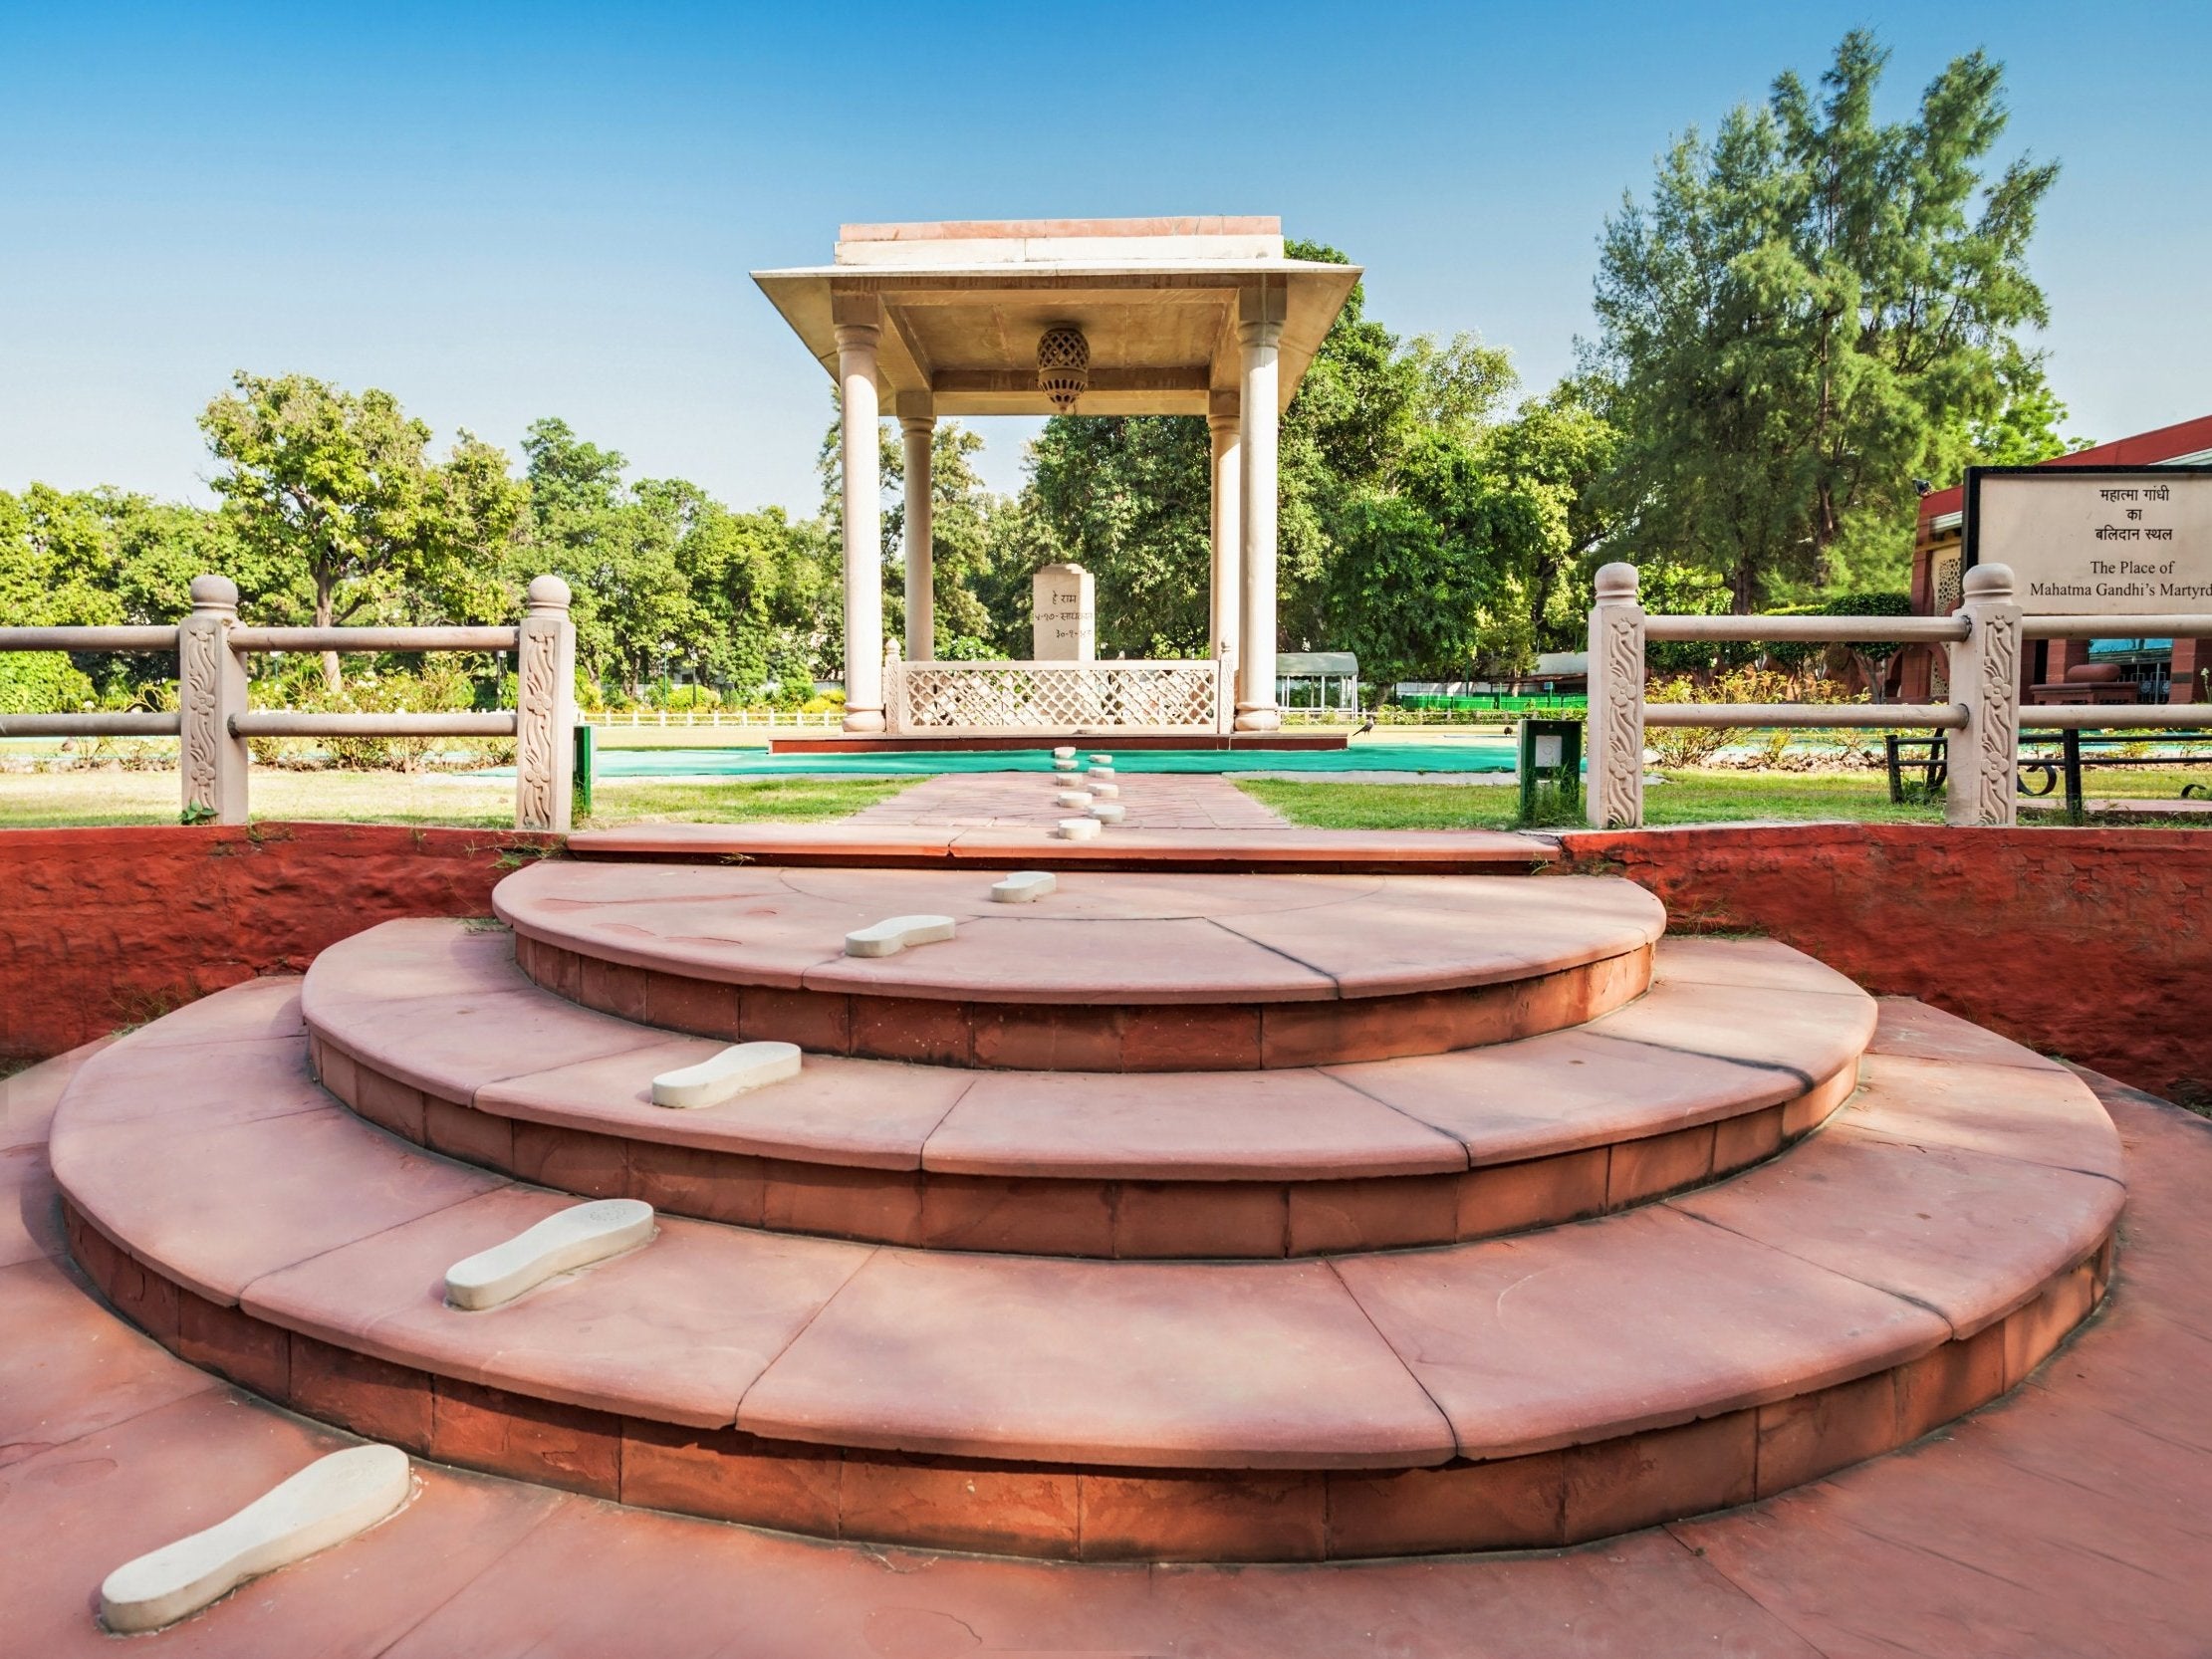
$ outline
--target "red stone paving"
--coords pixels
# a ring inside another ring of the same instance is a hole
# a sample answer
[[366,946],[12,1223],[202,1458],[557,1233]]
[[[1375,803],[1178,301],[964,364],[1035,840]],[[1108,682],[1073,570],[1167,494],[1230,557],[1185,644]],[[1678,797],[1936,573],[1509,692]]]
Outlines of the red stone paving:
[[[925,780],[853,815],[846,823],[869,829],[895,826],[955,829],[1051,829],[1062,820],[1083,815],[1054,805],[1054,796],[1064,789],[1084,789],[1083,771],[1072,774],[1019,772],[953,774]],[[1248,830],[1286,829],[1289,822],[1225,778],[1212,774],[1118,774],[1113,781],[1126,814],[1121,830]]]
[[1328,1266],[1317,1264],[1077,1263],[1010,1257],[965,1259],[956,1277],[941,1272],[944,1257],[877,1252],[747,1393],[737,1424],[764,1436],[928,1452],[1167,1468],[1399,1467],[1444,1461],[1453,1448],[1446,1422]]
[[[909,1453],[1015,1459],[1073,1495],[1082,1465],[1192,1472],[1409,1466],[1609,1441],[1558,1472],[1565,1511],[1553,1538],[1591,1535],[1750,1496],[1755,1426],[1744,1410],[1856,1380],[2025,1306],[1993,1336],[1998,1365],[1952,1412],[2002,1387],[2012,1352],[2039,1354],[2085,1312],[2102,1281],[2076,1267],[2101,1244],[2122,1194],[2115,1181],[2043,1162],[2048,1124],[2034,1119],[2021,1158],[1830,1131],[1783,1161],[1657,1209],[1453,1249],[1313,1263],[1155,1265],[882,1250],[669,1220],[655,1245],[499,1310],[460,1315],[437,1298],[441,1268],[542,1218],[564,1201],[416,1151],[334,1106],[238,1122],[219,1045],[189,1048],[201,1068],[171,1080],[162,1124],[75,1121],[111,1087],[137,1098],[127,1038],[79,1069],[54,1142],[57,1179],[116,1242],[169,1277],[127,1287],[114,1247],[80,1234],[86,1266],[120,1298],[151,1296],[171,1279],[191,1292],[144,1318],[183,1354],[288,1398],[287,1329],[410,1370],[417,1396],[438,1380],[432,1450],[517,1474],[516,1422],[566,1407],[796,1441]],[[1455,1177],[1409,1184],[1341,1180],[1249,1219],[1301,1253],[1393,1244],[1388,1221],[1439,1206],[1410,1239],[1450,1237],[1461,1200]],[[1236,1205],[1193,1183],[1146,1221],[1139,1188],[1123,1189],[1113,1224],[1153,1228],[1153,1254],[1219,1255],[1221,1229],[1248,1224]],[[768,1187],[761,1214],[726,1218],[788,1232],[848,1231],[823,1205],[890,1202],[894,1187],[843,1188],[820,1172]],[[1610,1205],[1709,1178],[1716,1144],[1708,1125],[1678,1165],[1675,1133],[1635,1144],[1650,1169],[1611,1163]],[[518,1124],[503,1163],[576,1193],[621,1191],[623,1168],[528,1167]],[[842,1496],[840,1532],[952,1541],[941,1528],[868,1516],[864,1491]],[[934,1242],[874,1222],[863,1237],[957,1246],[996,1223],[988,1207],[939,1220]],[[586,1490],[617,1491],[616,1421],[562,1429],[601,1445]],[[265,1051],[260,990],[241,999],[244,1056]],[[2113,1133],[2088,1092],[2073,1081],[2084,1132]],[[1806,1453],[1831,1452],[1845,1429],[1815,1426]],[[881,1478],[882,1462],[847,1462],[848,1481]],[[1800,1000],[1854,1011],[1854,998],[1796,992]],[[1231,1478],[1205,1495],[1218,1506],[1249,1485]],[[1648,1435],[1716,1413],[1723,1426]],[[1716,1468],[1743,1485],[1698,1486]]]
[[[532,1659],[646,1651],[676,1659],[761,1655],[1032,1654],[1260,1656],[1373,1654],[1502,1659],[1557,1653],[1626,1659],[1707,1651],[1752,1659],[1857,1659],[1910,1653],[1974,1659],[2201,1659],[2212,1620],[2212,1445],[2197,1387],[2212,1357],[2212,1215],[2198,1200],[2212,1184],[2212,1125],[2109,1083],[2100,1088],[2126,1139],[2132,1195],[2117,1287],[2104,1311],[2016,1394],[1916,1446],[1745,1509],[1575,1549],[1511,1556],[1269,1568],[1068,1566],[820,1543],[644,1512],[419,1463],[415,1503],[362,1540],[263,1580],[144,1645],[150,1651],[250,1659],[311,1653]],[[97,1581],[120,1560],[223,1515],[342,1439],[208,1380],[112,1319],[93,1346],[99,1375],[36,1363],[0,1378],[0,1417],[19,1452],[0,1472],[0,1557],[10,1561],[10,1592],[0,1599],[0,1652],[61,1658],[117,1651],[90,1616]],[[44,1302],[0,1297],[0,1350],[42,1351],[57,1313]],[[20,1110],[59,1090],[60,1062],[7,1083]],[[130,1379],[168,1373],[180,1391],[158,1405],[132,1397]],[[14,1425],[43,1422],[57,1432],[27,1441]]]
[[451,1264],[504,1241],[573,1203],[566,1195],[507,1187],[262,1278],[251,1285],[242,1304],[254,1316],[395,1362],[424,1365],[467,1381],[528,1389],[541,1397],[616,1413],[634,1409],[693,1426],[727,1425],[745,1391],[868,1257],[867,1248],[724,1230],[666,1217],[651,1245],[491,1309],[468,1313],[445,1305],[441,1279]]
[[[447,1096],[492,1114],[638,1140],[852,1166],[1002,1176],[1210,1179],[1405,1174],[1537,1158],[1752,1112],[1799,1098],[1809,1077],[1826,1079],[1852,1066],[1873,1026],[1874,1002],[1808,958],[1762,941],[1666,940],[1657,957],[1652,991],[1633,1009],[1642,1030],[1677,1003],[1694,1011],[1668,1022],[1666,1048],[1606,1036],[1620,1015],[1506,1045],[1331,1068],[1330,1072],[986,1072],[813,1055],[798,1079],[710,1108],[675,1113],[648,1103],[651,1076],[720,1052],[718,1042],[676,1039],[511,1076],[512,1051],[496,1026],[475,1025],[477,1067],[444,1072]],[[460,924],[423,922],[371,930],[325,952],[313,972],[318,1030],[346,1045],[358,1066],[325,1057],[330,1086],[377,1121],[396,1128],[389,1110],[362,1093],[379,1073],[413,1074],[420,1050],[449,1041],[425,1028],[457,1024],[437,1005],[377,987],[353,959],[379,955],[388,932],[416,945],[414,929]],[[1787,1010],[1785,1065],[1707,1055],[1702,1047],[1741,1048],[1733,1030],[1739,1005],[1713,988],[1756,980],[1763,1011]],[[517,965],[486,951],[455,993],[464,1004],[528,985]],[[1972,1043],[1977,1030],[1954,1020],[1935,1040]],[[1994,1039],[1973,1052],[2028,1055]],[[579,1015],[603,1032],[606,1016]]]
[[1083,842],[1063,840],[1041,826],[970,828],[942,825],[861,825],[850,820],[826,825],[753,824],[749,825],[645,824],[576,832],[567,849],[581,859],[669,860],[699,865],[730,858],[771,866],[907,868],[979,865],[1009,868],[1236,871],[1401,871],[1529,873],[1560,858],[1558,842],[1546,837],[1488,830],[1370,831],[1275,828],[1155,830],[1120,826]]
[[[1664,912],[1640,887],[1600,878],[1536,882],[1507,877],[1067,874],[1049,897],[1021,906],[993,902],[986,877],[895,870],[726,871],[680,898],[665,895],[665,868],[549,862],[516,873],[494,894],[497,911],[523,937],[585,958],[711,981],[872,996],[1057,1004],[1195,1004],[1352,999],[1487,985],[1593,964],[1641,950],[1664,931]],[[937,911],[960,923],[956,937],[877,959],[845,956],[845,935],[887,917]]]

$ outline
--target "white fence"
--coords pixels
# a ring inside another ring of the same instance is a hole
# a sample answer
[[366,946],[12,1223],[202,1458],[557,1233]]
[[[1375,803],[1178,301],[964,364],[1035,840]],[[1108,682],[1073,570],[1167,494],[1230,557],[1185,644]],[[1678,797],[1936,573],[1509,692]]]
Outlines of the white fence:
[[[201,576],[191,583],[192,610],[179,625],[130,627],[0,627],[0,651],[56,650],[175,653],[178,659],[178,707],[175,712],[0,715],[0,736],[166,736],[180,739],[181,813],[186,822],[246,823],[251,737],[513,737],[517,744],[516,827],[528,830],[567,830],[572,813],[575,641],[567,584],[547,575],[530,583],[526,612],[518,626],[255,628],[238,623],[236,585],[221,577]],[[517,654],[518,708],[477,713],[317,713],[250,709],[243,655],[257,651],[414,652],[434,650],[514,650]]]
[[886,727],[893,733],[930,733],[953,737],[1008,732],[1221,732],[1233,726],[1233,710],[1227,702],[1229,679],[1216,660],[892,662],[885,662]]
[[[1597,573],[1597,602],[1590,615],[1590,822],[1599,829],[1636,827],[1642,823],[1646,727],[1938,729],[1955,735],[1948,744],[1945,822],[1955,826],[2008,826],[2016,823],[2021,644],[2030,639],[2212,635],[2212,615],[2118,616],[2026,616],[2015,599],[2013,573],[2003,565],[1981,565],[1965,575],[1963,604],[1948,616],[1867,617],[1651,615],[1641,608],[1635,568],[1611,563]],[[1956,700],[1945,704],[1647,704],[1644,697],[1647,640],[1813,641],[1822,642],[1897,641],[1941,645],[1949,654],[1948,682]],[[2212,706],[2120,704],[2038,707],[2031,718],[2036,729],[2157,729],[2212,725]]]

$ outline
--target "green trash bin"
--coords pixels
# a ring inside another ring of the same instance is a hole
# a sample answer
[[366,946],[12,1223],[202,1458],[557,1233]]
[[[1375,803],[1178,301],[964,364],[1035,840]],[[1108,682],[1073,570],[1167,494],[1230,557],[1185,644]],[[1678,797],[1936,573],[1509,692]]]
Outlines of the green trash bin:
[[572,801],[574,819],[580,823],[592,814],[594,794],[595,728],[580,721],[574,728],[574,763]]
[[1524,718],[1520,724],[1518,754],[1521,820],[1524,824],[1573,822],[1581,813],[1583,725],[1582,721]]

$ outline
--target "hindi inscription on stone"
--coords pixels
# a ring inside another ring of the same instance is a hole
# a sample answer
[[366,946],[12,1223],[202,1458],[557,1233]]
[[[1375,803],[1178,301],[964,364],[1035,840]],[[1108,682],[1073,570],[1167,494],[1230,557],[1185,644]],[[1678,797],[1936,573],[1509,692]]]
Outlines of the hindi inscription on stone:
[[1055,564],[1039,569],[1033,580],[1033,661],[1089,661],[1095,658],[1095,582],[1091,573],[1075,564]]

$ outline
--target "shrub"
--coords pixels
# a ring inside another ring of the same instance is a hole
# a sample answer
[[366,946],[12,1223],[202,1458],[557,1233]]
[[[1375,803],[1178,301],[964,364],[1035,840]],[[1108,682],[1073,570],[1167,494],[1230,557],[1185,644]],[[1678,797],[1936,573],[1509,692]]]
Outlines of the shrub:
[[[1773,668],[1741,667],[1703,679],[1682,675],[1652,680],[1646,686],[1647,702],[1703,704],[1839,703],[1863,701],[1828,680],[1804,681]],[[1868,733],[1848,728],[1810,730],[1775,728],[1759,732],[1759,747],[1747,765],[1784,770],[1811,770],[1822,757],[1798,744],[1815,737],[1834,747],[1836,757],[1847,764],[1862,764],[1870,753]],[[1698,767],[1713,762],[1723,750],[1744,741],[1744,729],[1720,727],[1650,727],[1646,733],[1646,744],[1662,768]]]
[[94,701],[95,689],[92,680],[73,665],[68,654],[56,651],[0,652],[0,714],[74,713]]

